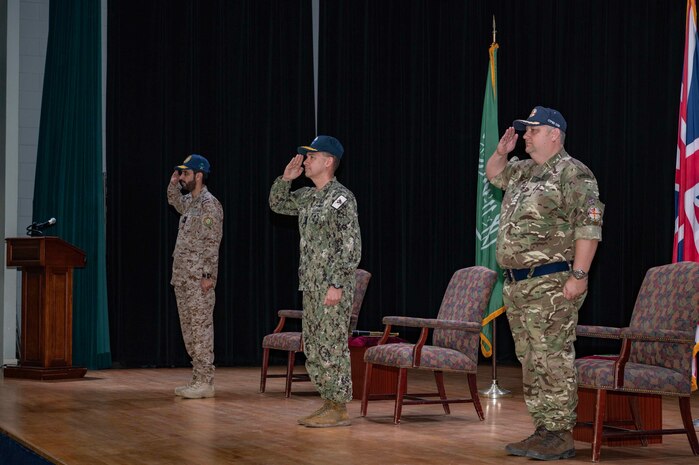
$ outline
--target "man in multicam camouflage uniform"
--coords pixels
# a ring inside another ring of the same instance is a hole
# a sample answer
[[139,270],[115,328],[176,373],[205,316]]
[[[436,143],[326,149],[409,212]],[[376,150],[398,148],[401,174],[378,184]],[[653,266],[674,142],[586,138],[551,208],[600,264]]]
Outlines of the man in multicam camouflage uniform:
[[[168,202],[181,214],[177,239],[173,255],[173,269],[171,283],[174,287],[183,338],[193,366],[192,378],[189,384],[175,388],[175,394],[189,399],[214,397],[213,311],[215,302],[215,287],[217,279],[219,246],[222,239],[223,211],[220,203],[208,190],[205,184],[210,168],[209,162],[202,156],[194,154],[186,158],[182,165],[176,166],[167,189]],[[189,192],[185,195],[181,194],[180,188]]]
[[[303,309],[302,330],[307,372],[324,402],[323,406],[310,415],[297,420],[300,424],[310,427],[350,426],[346,405],[352,398],[351,367],[348,345],[348,336],[355,284],[355,272],[361,257],[361,239],[355,198],[351,191],[337,181],[334,175],[344,151],[339,141],[333,137],[320,135],[308,146],[298,147],[297,154],[287,165],[283,174],[274,181],[269,198],[270,207],[274,212],[287,215],[298,215],[300,242],[299,288],[303,293]],[[290,183],[304,172],[316,187],[304,187],[292,192]]]
[[[486,174],[493,185],[506,191],[502,204],[499,233],[497,241],[497,261],[507,275],[503,296],[518,358],[522,364],[525,402],[536,426],[535,432],[525,440],[507,445],[506,449],[510,454],[542,460],[552,460],[573,457],[575,453],[572,431],[576,421],[577,390],[574,343],[578,312],[587,293],[587,275],[600,240],[604,205],[600,202],[596,179],[588,168],[565,151],[564,142],[567,125],[562,115],[555,110],[538,106],[525,120],[516,120],[501,138],[495,152],[487,163]],[[514,156],[508,163],[507,156],[514,148],[518,137],[514,130],[526,131],[523,137],[531,160],[520,161]]]

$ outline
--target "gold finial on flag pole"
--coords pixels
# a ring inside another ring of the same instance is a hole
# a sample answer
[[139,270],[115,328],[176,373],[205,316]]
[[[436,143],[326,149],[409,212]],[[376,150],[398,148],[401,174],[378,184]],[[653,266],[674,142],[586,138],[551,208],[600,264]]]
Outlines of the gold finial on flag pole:
[[493,37],[493,43],[496,43],[496,32],[497,34],[496,25],[495,16],[493,15],[492,33]]

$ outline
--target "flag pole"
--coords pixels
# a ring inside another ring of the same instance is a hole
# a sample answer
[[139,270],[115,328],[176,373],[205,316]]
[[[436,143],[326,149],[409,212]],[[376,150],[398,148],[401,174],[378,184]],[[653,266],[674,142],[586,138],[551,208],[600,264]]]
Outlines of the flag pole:
[[497,373],[496,350],[497,333],[496,324],[497,317],[490,322],[493,324],[492,331],[492,385],[487,389],[479,391],[479,394],[485,397],[496,399],[495,398],[509,397],[512,395],[511,391],[500,387],[498,383]]
[[[496,318],[503,313],[498,313],[490,322],[492,325],[492,342],[491,346],[492,368],[492,385],[487,389],[479,391],[479,394],[485,397],[496,399],[496,398],[511,397],[511,391],[502,388],[498,385],[496,353],[496,336],[497,332],[496,327]],[[492,43],[497,44],[496,35],[497,34],[495,17],[493,14],[492,27]]]

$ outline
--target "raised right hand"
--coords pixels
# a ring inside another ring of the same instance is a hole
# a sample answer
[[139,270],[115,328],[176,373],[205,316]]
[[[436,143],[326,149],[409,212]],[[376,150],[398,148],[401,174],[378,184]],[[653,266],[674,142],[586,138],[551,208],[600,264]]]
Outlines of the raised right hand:
[[498,143],[496,151],[498,155],[503,156],[507,156],[510,152],[514,150],[516,143],[518,139],[518,135],[513,127],[509,127],[505,132]]
[[300,176],[303,171],[303,166],[304,156],[300,154],[296,154],[287,165],[284,171],[282,178],[286,181],[290,181],[295,179]]
[[174,185],[177,185],[179,182],[179,173],[176,169],[172,174],[170,179],[170,183]]

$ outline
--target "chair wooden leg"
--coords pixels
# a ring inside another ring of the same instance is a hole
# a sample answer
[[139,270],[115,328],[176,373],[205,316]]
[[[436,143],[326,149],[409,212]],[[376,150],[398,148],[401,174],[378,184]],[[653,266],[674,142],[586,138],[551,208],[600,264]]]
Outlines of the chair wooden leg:
[[[443,376],[443,371],[433,371],[440,399],[446,401],[447,399],[445,391]],[[450,410],[448,402],[442,402],[443,408],[446,414],[450,414]]]
[[266,383],[269,361],[269,349],[264,347],[263,351],[263,355],[261,372],[260,387],[260,392],[264,394],[266,387]]
[[681,415],[683,423],[692,451],[695,456],[699,454],[699,444],[692,418],[691,412],[690,397],[679,397],[679,402]]
[[285,391],[285,397],[288,398],[290,397],[292,380],[293,380],[293,374],[295,359],[295,351],[288,351],[287,371]]
[[372,369],[373,365],[370,363],[366,363],[365,370],[365,375],[364,380],[362,401],[361,408],[361,416],[365,417],[367,413],[367,409],[370,392]]
[[604,423],[604,419],[606,408],[606,390],[602,389],[596,389],[596,398],[594,415],[592,447],[592,462],[599,462],[602,440]]
[[467,374],[468,383],[471,396],[475,409],[480,420],[483,421],[484,419],[484,413],[481,405],[477,387],[477,375],[474,373],[470,374]]
[[395,403],[394,414],[394,424],[399,424],[402,410],[403,403],[403,399],[405,395],[407,388],[407,368],[399,368],[398,378],[397,385],[397,391]]
[[[644,430],[643,423],[640,413],[638,398],[636,395],[631,394],[631,395],[626,396],[628,399],[628,403],[631,414],[632,420],[637,431],[638,430]],[[640,436],[639,439],[643,447],[648,447],[648,440],[647,436]]]

